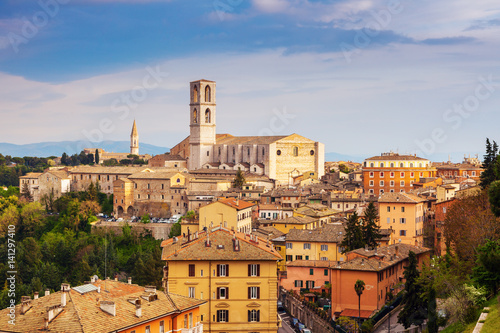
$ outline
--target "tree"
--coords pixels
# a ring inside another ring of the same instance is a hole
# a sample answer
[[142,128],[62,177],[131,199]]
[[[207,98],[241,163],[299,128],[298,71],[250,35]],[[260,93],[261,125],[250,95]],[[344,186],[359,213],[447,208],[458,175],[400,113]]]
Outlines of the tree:
[[378,220],[378,212],[373,202],[370,202],[365,210],[364,214],[362,230],[364,243],[370,247],[373,248],[377,246],[377,241],[383,237],[380,232],[380,227],[377,222]]
[[348,167],[344,164],[339,164],[339,171],[343,173],[349,173],[350,171]]
[[358,215],[354,212],[349,218],[346,224],[345,233],[344,237],[340,245],[343,249],[342,253],[346,253],[353,250],[364,247],[363,234],[359,221]]
[[236,175],[235,179],[233,181],[233,187],[237,188],[241,188],[245,183],[245,180],[244,175],[240,168],[239,168]]
[[429,291],[428,298],[428,324],[427,322],[428,333],[438,333],[438,320],[437,311],[436,294],[436,290],[431,286]]
[[70,161],[68,159],[68,154],[67,156],[66,152],[64,152],[61,157],[61,164],[64,165],[69,165],[70,163]]
[[100,160],[99,151],[100,150],[96,149],[95,153],[94,157],[95,155],[95,164],[98,165],[99,165]]
[[150,218],[148,214],[144,214],[141,218],[140,222],[144,224],[150,223]]
[[2,211],[2,209],[0,209],[1,214],[0,215],[0,237],[6,237],[7,234],[10,229],[8,227],[12,225],[16,227],[16,230],[19,220],[19,212],[16,206],[12,204],[10,204]]
[[178,220],[178,222],[174,223],[171,228],[169,235],[169,239],[170,238],[176,237],[181,235],[181,225]]
[[486,244],[478,248],[478,253],[475,267],[473,269],[472,280],[477,284],[486,288],[490,293],[494,294],[500,286],[500,240],[495,241],[489,240]]
[[421,326],[427,317],[427,306],[425,298],[425,290],[422,284],[418,281],[420,274],[417,268],[417,260],[414,252],[410,251],[409,254],[409,265],[404,269],[405,288],[402,300],[403,308],[398,316],[398,322],[402,324],[406,329],[413,325]]
[[497,180],[490,183],[488,190],[488,195],[489,201],[491,208],[491,210],[496,217],[500,217],[500,180]]
[[[359,280],[359,278],[355,283],[354,287],[355,291],[358,296],[358,320],[360,319],[360,302],[361,296],[365,288],[365,284],[363,280]],[[358,321],[358,326],[358,328],[360,324]]]
[[42,206],[39,202],[30,202],[22,207],[20,215],[21,217],[21,221],[24,231],[28,235],[33,236],[38,229],[43,225],[44,221],[44,215],[43,217],[44,210]]
[[480,186],[484,189],[488,187],[493,181],[497,180],[498,166],[497,156],[498,152],[498,146],[494,140],[492,145],[488,137],[486,140],[486,153],[484,156],[483,164],[482,166],[484,170],[480,176]]
[[29,184],[26,182],[25,182],[22,187],[22,192],[21,192],[23,197],[28,201],[32,201],[33,199],[33,197],[30,191]]

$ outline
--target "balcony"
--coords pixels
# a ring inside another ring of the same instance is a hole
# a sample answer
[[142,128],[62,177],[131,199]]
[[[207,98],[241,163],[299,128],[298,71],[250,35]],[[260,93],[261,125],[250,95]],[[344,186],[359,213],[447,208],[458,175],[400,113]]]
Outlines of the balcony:
[[202,323],[198,323],[192,328],[188,329],[187,328],[183,328],[179,331],[182,333],[203,333],[203,325]]

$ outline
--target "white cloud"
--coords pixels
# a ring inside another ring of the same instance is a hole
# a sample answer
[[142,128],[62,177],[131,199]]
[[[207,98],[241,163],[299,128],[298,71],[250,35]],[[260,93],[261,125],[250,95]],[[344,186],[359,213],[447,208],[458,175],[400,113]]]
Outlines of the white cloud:
[[253,5],[258,11],[266,13],[276,13],[283,12],[290,8],[291,3],[287,0],[252,0]]

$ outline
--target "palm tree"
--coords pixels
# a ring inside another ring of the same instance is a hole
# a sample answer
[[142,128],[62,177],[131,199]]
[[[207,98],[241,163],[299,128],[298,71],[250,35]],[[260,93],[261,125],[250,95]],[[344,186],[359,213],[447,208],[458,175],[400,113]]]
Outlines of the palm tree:
[[362,280],[360,280],[358,279],[355,284],[354,288],[358,297],[358,331],[360,326],[359,320],[360,322],[360,302],[361,296],[365,288],[365,282]]

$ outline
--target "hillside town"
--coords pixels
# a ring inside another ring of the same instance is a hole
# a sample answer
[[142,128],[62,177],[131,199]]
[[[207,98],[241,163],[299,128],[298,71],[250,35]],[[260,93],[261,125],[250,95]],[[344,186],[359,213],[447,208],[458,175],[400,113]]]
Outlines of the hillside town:
[[[150,251],[158,253],[156,263],[149,266],[138,257],[125,260],[130,270],[109,267],[106,260],[120,255],[117,240],[113,252],[103,251],[98,254],[105,266],[91,264],[90,258],[85,260],[87,276],[72,277],[80,285],[69,285],[68,280],[54,281],[60,288],[51,287],[34,275],[22,283],[31,284],[11,307],[1,310],[0,332],[197,332],[390,332],[409,303],[408,288],[418,282],[409,272],[409,267],[439,279],[434,287],[442,300],[433,306],[451,322],[463,320],[464,314],[452,312],[446,304],[444,290],[436,290],[445,278],[428,271],[444,263],[438,258],[448,258],[448,269],[452,269],[454,260],[466,262],[460,251],[463,243],[474,247],[467,262],[473,265],[489,240],[498,240],[498,228],[478,223],[481,241],[473,244],[451,220],[470,214],[487,214],[469,210],[459,213],[462,203],[480,207],[470,200],[481,200],[487,174],[493,182],[497,176],[489,172],[498,152],[497,146],[484,161],[477,156],[465,156],[461,162],[433,161],[420,156],[395,152],[374,152],[361,163],[349,161],[325,161],[325,144],[296,134],[268,136],[242,136],[216,132],[216,119],[226,117],[222,112],[217,116],[216,83],[207,79],[189,83],[189,135],[164,154],[156,155],[141,154],[140,123],[133,120],[130,138],[130,152],[108,152],[101,148],[87,148],[82,153],[92,159],[81,165],[67,164],[67,156],[55,157],[51,166],[39,171],[19,175],[18,199],[4,198],[0,207],[3,237],[8,237],[7,215],[8,200],[12,200],[12,207],[36,204],[54,225],[66,213],[61,231],[77,235],[85,230],[95,237],[134,237],[134,250],[146,236],[156,242]],[[49,249],[36,243],[49,229],[39,225],[19,224],[18,233],[25,232],[32,245],[22,240],[24,252],[41,253],[38,262]],[[426,306],[426,313],[403,324],[417,332],[434,324]],[[76,222],[70,218],[71,205],[79,193],[85,193],[85,208]],[[94,250],[93,246],[78,252],[77,266]],[[8,325],[9,314],[15,313],[16,326]],[[26,221],[22,210],[19,221]]]

